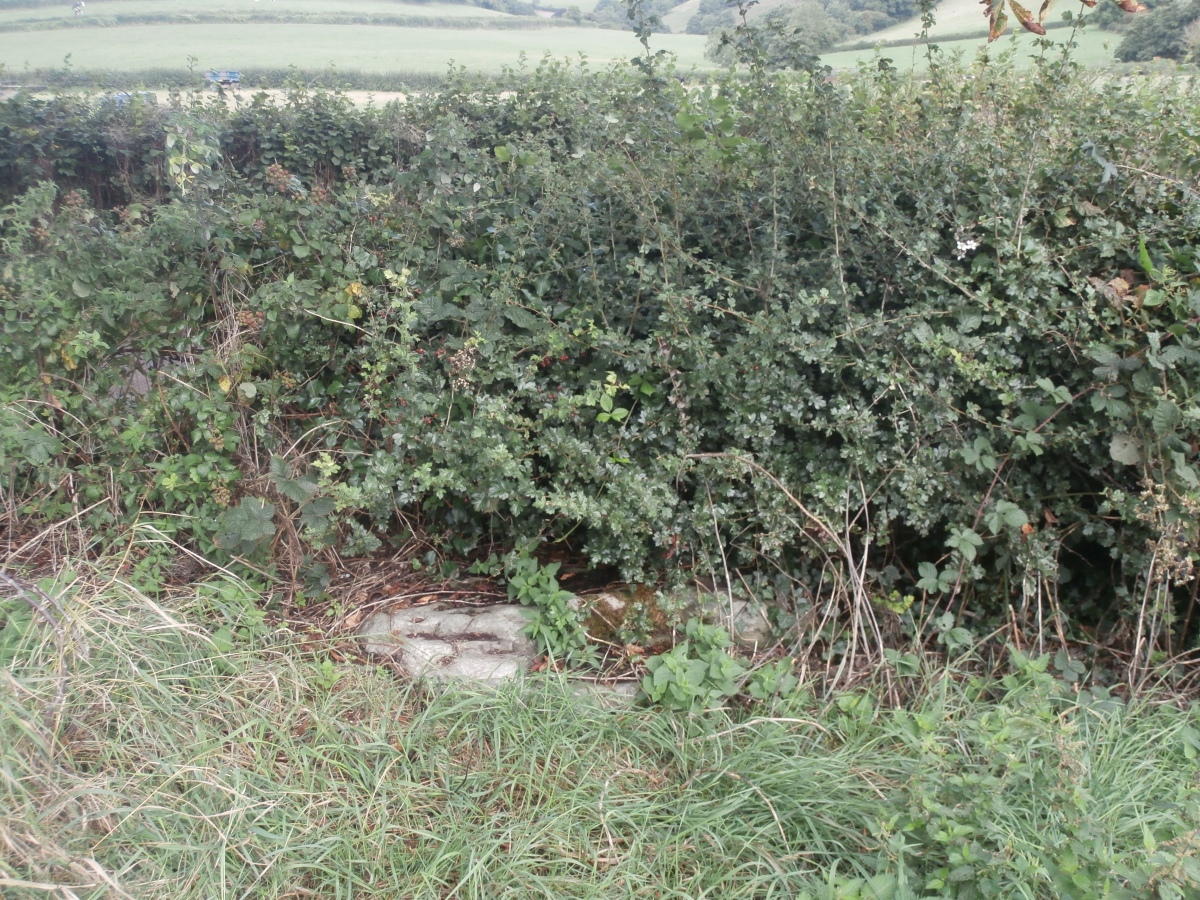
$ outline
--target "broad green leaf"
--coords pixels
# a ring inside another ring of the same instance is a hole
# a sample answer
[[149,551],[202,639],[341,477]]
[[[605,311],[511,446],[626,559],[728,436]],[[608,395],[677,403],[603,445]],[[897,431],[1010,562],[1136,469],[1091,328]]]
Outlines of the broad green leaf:
[[1158,404],[1152,416],[1152,425],[1156,433],[1160,436],[1164,436],[1174,431],[1181,419],[1181,414],[1177,405],[1169,399],[1162,399]]
[[958,550],[967,561],[972,563],[976,558],[977,550],[983,543],[983,538],[970,528],[953,528],[951,536],[945,543],[952,548]]
[[1141,462],[1140,445],[1137,439],[1126,433],[1118,433],[1111,438],[1109,452],[1113,460],[1126,465],[1136,465]]

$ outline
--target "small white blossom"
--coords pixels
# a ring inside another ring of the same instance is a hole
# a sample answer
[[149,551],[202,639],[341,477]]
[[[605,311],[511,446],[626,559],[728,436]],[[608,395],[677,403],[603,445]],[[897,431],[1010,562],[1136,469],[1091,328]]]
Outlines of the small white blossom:
[[978,241],[971,239],[965,241],[960,239],[956,240],[958,253],[956,258],[961,260],[965,258],[968,251],[972,251],[976,249],[980,246]]

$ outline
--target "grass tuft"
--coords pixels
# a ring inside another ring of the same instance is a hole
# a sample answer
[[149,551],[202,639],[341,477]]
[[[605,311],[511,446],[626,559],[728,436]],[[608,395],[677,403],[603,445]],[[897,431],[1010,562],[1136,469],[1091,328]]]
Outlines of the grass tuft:
[[[954,885],[979,885],[983,896],[1059,897],[1071,882],[1104,897],[1104,891],[1195,890],[1200,714],[1170,705],[1070,696],[1034,668],[996,684],[941,674],[906,709],[889,709],[861,691],[824,704],[802,695],[768,710],[685,717],[637,708],[606,708],[553,676],[479,691],[401,681],[384,668],[334,665],[297,649],[291,636],[252,614],[230,620],[231,597],[252,589],[233,580],[209,584],[165,606],[119,582],[71,574],[43,586],[64,610],[57,634],[35,619],[7,634],[0,679],[0,887],[33,896],[217,898],[248,897],[868,897],[969,896]],[[19,598],[0,600],[0,626],[17,618]]]

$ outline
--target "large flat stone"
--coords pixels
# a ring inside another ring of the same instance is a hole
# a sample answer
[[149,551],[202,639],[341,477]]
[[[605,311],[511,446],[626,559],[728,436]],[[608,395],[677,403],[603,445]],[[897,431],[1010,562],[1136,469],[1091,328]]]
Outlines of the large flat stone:
[[476,608],[458,608],[441,604],[377,613],[366,620],[358,631],[370,654],[392,656],[414,677],[462,678],[491,683],[514,676],[528,669],[536,654],[535,644],[522,633],[529,620],[529,612],[521,606],[505,605]]

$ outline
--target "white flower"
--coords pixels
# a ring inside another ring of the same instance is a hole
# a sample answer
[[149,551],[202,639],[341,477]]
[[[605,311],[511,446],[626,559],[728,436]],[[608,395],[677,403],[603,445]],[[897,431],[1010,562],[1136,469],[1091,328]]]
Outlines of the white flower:
[[956,241],[958,253],[956,258],[961,260],[965,258],[968,251],[972,251],[976,249],[980,246],[978,241],[971,239],[965,241],[960,239]]

